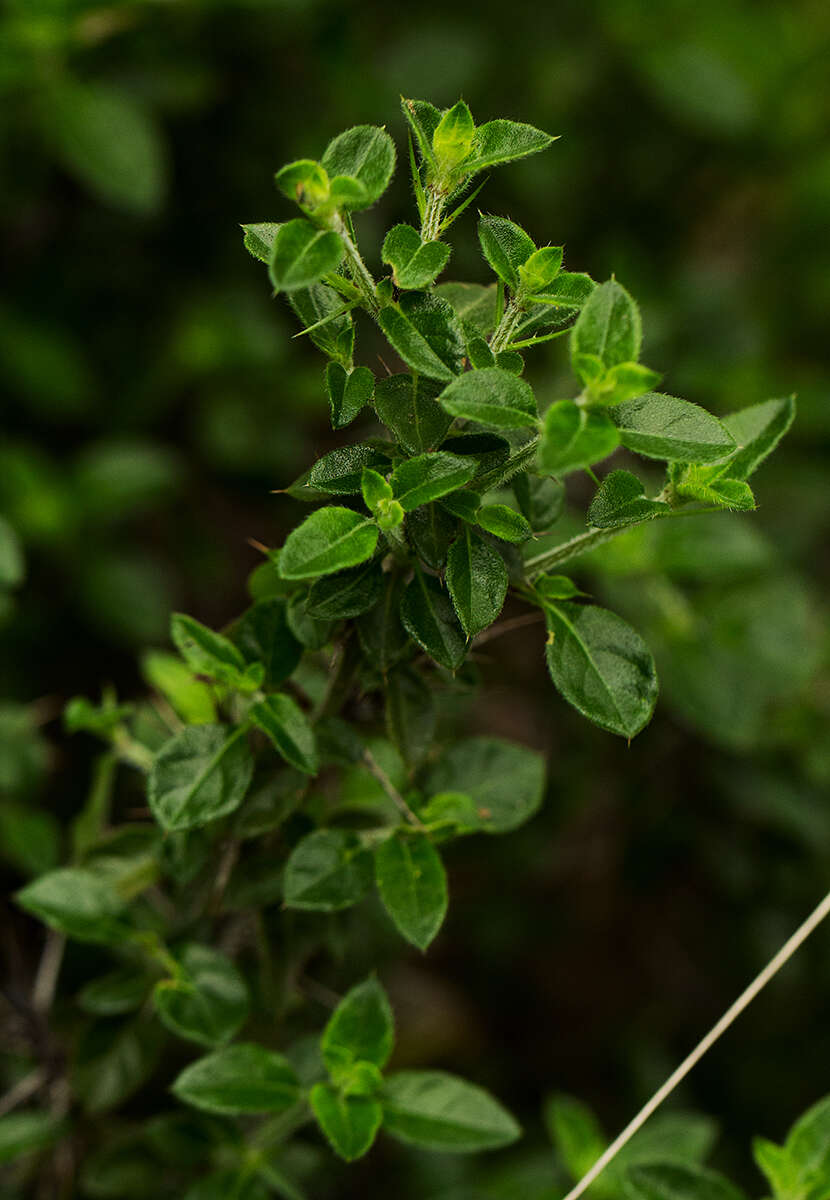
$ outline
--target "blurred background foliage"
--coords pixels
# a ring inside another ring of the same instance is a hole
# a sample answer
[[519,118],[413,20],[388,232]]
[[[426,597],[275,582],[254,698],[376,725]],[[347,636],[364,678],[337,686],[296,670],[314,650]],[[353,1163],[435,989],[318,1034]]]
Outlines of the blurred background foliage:
[[[331,444],[319,359],[269,292],[264,271],[242,251],[239,223],[285,217],[271,174],[285,160],[318,154],[330,136],[354,122],[386,123],[403,149],[399,93],[449,105],[462,93],[479,120],[506,115],[563,135],[550,152],[495,174],[480,203],[520,221],[538,241],[566,242],[569,268],[622,279],[643,305],[647,362],[667,373],[665,389],[721,412],[796,391],[800,410],[793,432],[758,477],[759,512],[639,529],[582,563],[583,586],[623,610],[655,649],[664,689],[656,721],[631,748],[587,725],[558,702],[545,676],[540,632],[522,629],[482,649],[483,698],[454,720],[519,738],[550,753],[551,785],[545,813],[490,852],[475,840],[450,855],[453,900],[447,927],[425,961],[389,940],[383,975],[398,1006],[403,1059],[472,1073],[510,1103],[529,1128],[523,1149],[483,1164],[378,1150],[361,1167],[317,1179],[315,1196],[397,1194],[502,1200],[548,1195],[555,1165],[539,1113],[552,1088],[577,1094],[597,1108],[608,1130],[622,1124],[816,901],[830,877],[830,702],[826,610],[828,516],[830,216],[830,8],[821,0],[557,0],[550,4],[339,4],[331,0],[5,0],[0,7],[0,194],[2,437],[0,456],[0,842],[9,887],[59,861],[89,779],[92,745],[63,736],[58,713],[68,696],[111,682],[122,696],[141,690],[140,651],[165,644],[169,610],[179,607],[218,628],[244,608],[246,576],[260,559],[246,538],[278,545],[299,511],[280,489]],[[777,1138],[800,1110],[830,1089],[830,934],[821,932],[689,1081],[682,1102],[714,1116],[724,1132],[714,1160],[759,1190],[745,1146],[753,1131]],[[387,198],[357,226],[375,269],[382,231],[411,212],[403,167]],[[11,909],[3,921],[11,990],[26,987],[40,948]],[[555,341],[532,375],[542,403],[571,393],[564,353]],[[341,964],[320,963],[319,974],[340,990],[360,974],[362,934],[343,930]],[[483,279],[471,217],[461,223],[450,277]],[[575,506],[591,495],[587,479],[572,487]]]

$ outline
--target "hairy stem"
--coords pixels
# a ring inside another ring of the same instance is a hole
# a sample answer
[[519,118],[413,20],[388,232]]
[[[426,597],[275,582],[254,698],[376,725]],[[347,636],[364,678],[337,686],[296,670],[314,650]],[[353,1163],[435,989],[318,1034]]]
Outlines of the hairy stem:
[[376,294],[376,286],[373,277],[366,266],[342,218],[337,214],[335,223],[335,227],[343,242],[345,249],[347,263],[351,277],[358,288],[368,309],[373,313],[379,312],[379,306]]
[[440,235],[440,229],[445,199],[444,195],[432,185],[427,190],[426,205],[422,222],[421,235],[422,241],[429,241],[438,239]]
[[521,319],[522,311],[515,301],[511,298],[491,339],[490,347],[494,354],[504,350],[511,340]]

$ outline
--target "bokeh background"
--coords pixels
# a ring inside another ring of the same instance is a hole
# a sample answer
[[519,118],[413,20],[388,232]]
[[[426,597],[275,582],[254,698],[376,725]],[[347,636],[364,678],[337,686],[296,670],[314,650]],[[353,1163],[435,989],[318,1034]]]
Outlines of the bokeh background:
[[[487,692],[464,720],[546,750],[552,781],[544,814],[500,843],[464,842],[448,855],[453,900],[447,927],[426,959],[389,940],[381,973],[397,1003],[405,1059],[461,1071],[491,1086],[525,1121],[523,1149],[481,1166],[416,1155],[406,1168],[379,1148],[362,1167],[322,1177],[314,1196],[401,1195],[549,1196],[556,1169],[540,1111],[551,1090],[572,1092],[595,1106],[609,1132],[622,1125],[823,894],[830,882],[830,685],[827,648],[830,245],[830,8],[821,0],[555,0],[551,3],[350,4],[328,0],[122,0],[6,0],[0,7],[0,367],[3,434],[0,449],[0,833],[7,888],[61,859],[66,827],[87,789],[93,745],[64,735],[58,715],[67,697],[112,683],[126,697],[141,691],[141,651],[166,644],[169,611],[177,607],[218,628],[246,606],[246,577],[260,559],[247,537],[276,546],[298,514],[291,501],[273,494],[331,445],[319,359],[269,292],[264,270],[242,250],[239,223],[286,217],[271,175],[285,160],[319,154],[330,136],[351,123],[385,123],[403,150],[400,93],[448,106],[462,94],[480,120],[506,115],[563,135],[549,153],[495,173],[479,204],[517,219],[539,241],[566,242],[568,266],[605,279],[613,270],[643,305],[646,362],[667,373],[665,389],[721,412],[796,391],[800,413],[791,435],[756,478],[759,512],[749,517],[720,516],[624,539],[581,567],[587,588],[628,615],[655,649],[664,689],[655,723],[629,748],[566,711],[545,677],[540,633],[524,629],[489,645],[480,662]],[[682,1104],[712,1114],[723,1132],[714,1161],[759,1193],[747,1141],[756,1132],[779,1139],[794,1116],[830,1089],[830,931],[821,931],[683,1087]],[[378,209],[361,217],[358,232],[373,267],[384,228],[412,215],[404,167]],[[9,907],[2,924],[11,980],[25,980],[40,950]],[[564,350],[554,342],[532,368],[543,401],[570,394]],[[471,215],[458,223],[452,276],[483,281]],[[340,964],[330,982],[350,982],[361,965]]]

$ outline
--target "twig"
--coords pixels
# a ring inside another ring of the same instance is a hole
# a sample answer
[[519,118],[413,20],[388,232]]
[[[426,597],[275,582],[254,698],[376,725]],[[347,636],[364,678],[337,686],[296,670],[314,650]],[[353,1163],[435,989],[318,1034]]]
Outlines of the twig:
[[564,1200],[577,1200],[595,1180],[626,1144],[750,1003],[764,988],[830,912],[830,892],[815,909],[691,1052],[599,1158],[587,1173],[566,1196]]
[[492,626],[480,634],[474,639],[473,646],[477,647],[487,642],[518,629],[537,623],[545,617],[541,610],[511,618]]
[[37,1092],[47,1079],[47,1071],[41,1067],[32,1072],[17,1082],[0,1100],[0,1117],[4,1116]]
[[411,808],[401,794],[394,786],[388,776],[369,750],[365,748],[363,756],[366,766],[379,783],[387,795],[393,802],[407,821],[422,831],[426,828],[417,815]]
[[54,930],[50,930],[47,934],[32,992],[32,1006],[36,1013],[43,1015],[48,1012],[52,1004],[61,967],[65,946],[65,937]]

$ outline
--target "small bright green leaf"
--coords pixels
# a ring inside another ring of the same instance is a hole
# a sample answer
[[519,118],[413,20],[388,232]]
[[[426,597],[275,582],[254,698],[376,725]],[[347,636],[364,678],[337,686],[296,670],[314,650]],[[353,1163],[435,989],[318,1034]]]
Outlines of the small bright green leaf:
[[311,486],[326,493],[339,495],[358,494],[361,490],[362,472],[365,466],[381,470],[389,470],[389,458],[374,445],[367,443],[355,443],[336,448],[318,459],[311,468],[308,479]]
[[437,662],[449,670],[456,671],[466,656],[467,641],[463,630],[457,620],[450,598],[437,579],[419,571],[406,588],[401,605],[401,619],[405,628],[412,638]]
[[542,802],[545,780],[545,765],[542,756],[523,746],[490,737],[473,737],[456,742],[426,774],[422,789],[425,794],[455,793],[471,797],[474,806],[470,820],[461,827],[463,832],[505,833],[517,828],[535,814]]
[[475,1152],[509,1145],[520,1136],[521,1130],[511,1115],[486,1091],[444,1071],[403,1071],[388,1077],[382,1095],[384,1129],[399,1140],[429,1149],[447,1152]]
[[436,296],[420,292],[413,292],[402,295],[397,305],[388,305],[380,310],[378,323],[390,343],[410,369],[431,379],[450,381],[461,369],[465,347],[456,315],[450,305]]
[[362,563],[374,553],[379,535],[377,527],[371,520],[347,508],[332,506],[316,510],[289,534],[281,553],[279,564],[280,575],[286,579],[305,579],[333,573]]
[[321,159],[321,164],[332,179],[337,176],[347,176],[357,180],[365,190],[365,199],[359,202],[356,197],[350,207],[361,209],[370,206],[383,194],[391,179],[395,165],[395,149],[391,138],[385,130],[376,126],[362,125],[351,128],[333,139],[328,145]]
[[720,507],[741,511],[752,511],[755,507],[755,499],[751,488],[745,481],[722,477],[718,475],[712,476],[708,468],[691,465],[685,468],[673,485],[679,495]]
[[560,271],[550,285],[530,298],[534,303],[563,308],[581,309],[598,286],[586,273]]
[[548,600],[565,599],[570,599],[582,594],[570,577],[562,575],[543,575],[535,581],[534,586],[539,595]]
[[377,382],[375,396],[375,407],[378,417],[392,432],[405,450],[411,454],[419,454],[434,448],[442,441],[451,423],[451,418],[436,400],[441,385],[417,375],[403,373],[390,376]]
[[181,974],[172,979],[158,982],[153,992],[153,1001],[157,1014],[165,1025],[179,1036],[206,1046],[214,1046],[230,1040],[247,1020],[249,999],[245,980],[231,961],[224,955],[209,947],[194,943],[185,947],[179,956]]
[[285,760],[297,769],[309,775],[315,775],[318,770],[318,759],[313,729],[305,715],[293,699],[282,693],[277,693],[257,702],[249,710],[249,718],[269,739]]
[[303,159],[285,165],[275,175],[275,182],[280,191],[288,198],[307,210],[313,210],[326,200],[329,194],[329,176],[322,166],[313,160]]
[[399,289],[426,289],[444,269],[450,257],[450,248],[446,243],[438,241],[423,242],[418,232],[410,225],[402,224],[393,227],[386,236],[382,249],[382,261],[393,268],[393,281]]
[[734,440],[718,419],[701,407],[684,400],[659,393],[650,392],[609,409],[609,415],[619,431],[620,441],[629,449],[647,457],[671,461],[684,461],[698,463],[710,462],[722,458],[735,448]]
[[605,412],[579,407],[568,399],[553,403],[545,415],[542,439],[539,447],[538,458],[540,468],[554,475],[561,476],[596,463],[612,452],[620,442],[620,436],[614,424]]
[[614,280],[609,280],[594,289],[582,308],[571,333],[570,342],[572,355],[589,354],[598,356],[607,368],[623,362],[636,362],[639,357],[642,339],[641,321],[638,307],[628,292]]
[[523,158],[548,148],[557,139],[529,125],[504,119],[495,119],[476,128],[471,153],[464,163],[464,170],[471,172]]
[[284,880],[284,900],[287,907],[327,912],[349,907],[361,900],[372,885],[372,857],[361,845],[355,835],[342,830],[318,830],[302,839],[295,847],[286,864]]
[[524,292],[529,296],[545,291],[551,287],[560,271],[563,259],[563,247],[546,246],[539,249],[529,256],[523,264],[519,266],[518,273],[519,281]]
[[752,1143],[753,1156],[758,1167],[767,1178],[774,1196],[782,1198],[797,1195],[799,1191],[799,1181],[800,1169],[798,1164],[792,1160],[786,1149],[764,1138],[756,1137]]
[[563,697],[585,716],[604,729],[630,739],[642,729],[651,717],[656,701],[658,689],[656,671],[651,654],[639,634],[617,615],[597,606],[562,603],[546,609],[549,633],[546,654],[551,677]]
[[207,1112],[231,1115],[281,1112],[293,1106],[300,1098],[299,1083],[289,1061],[281,1055],[253,1043],[236,1043],[198,1059],[183,1070],[172,1085],[172,1090],[179,1100]]
[[385,477],[370,467],[364,467],[361,476],[361,492],[364,502],[371,512],[375,513],[381,503],[393,499],[393,490],[391,485]]
[[250,784],[253,773],[253,761],[246,741],[239,731],[228,734],[227,727],[220,725],[201,725],[187,728],[166,742],[157,755],[149,775],[148,802],[155,818],[166,832],[195,828],[234,811],[241,803]]
[[52,928],[78,941],[108,943],[116,943],[123,939],[126,927],[122,919],[124,903],[114,888],[106,880],[84,868],[69,867],[56,869],[34,880],[15,894],[17,903]]
[[610,473],[603,481],[589,507],[587,516],[589,525],[599,528],[618,528],[667,514],[671,507],[665,502],[649,499],[645,495],[644,485],[632,474],[622,469]]
[[723,1176],[709,1169],[677,1163],[635,1164],[623,1173],[621,1180],[625,1200],[745,1200],[744,1194]]
[[339,362],[329,362],[325,372],[325,383],[330,405],[332,429],[339,429],[348,426],[372,399],[375,386],[375,378],[369,367],[359,366],[348,372]]
[[375,849],[375,877],[382,901],[393,922],[403,937],[420,949],[425,951],[438,932],[446,914],[448,902],[447,878],[440,856],[427,836],[420,833],[399,832],[394,834]]
[[488,504],[480,507],[477,513],[477,520],[482,529],[501,540],[507,541],[515,544],[521,544],[533,536],[533,530],[524,516],[507,505],[499,504]]
[[148,684],[162,694],[181,718],[188,724],[201,724],[216,722],[216,708],[210,686],[195,678],[192,670],[175,655],[149,651],[142,659],[142,675]]
[[577,1099],[564,1095],[554,1095],[545,1105],[545,1120],[556,1148],[572,1179],[579,1180],[586,1173],[604,1150],[606,1145],[606,1140],[595,1116],[587,1106]]
[[344,1095],[329,1084],[317,1083],[312,1087],[309,1098],[310,1104],[319,1125],[333,1149],[339,1156],[349,1162],[358,1159],[368,1151],[373,1143],[382,1121],[383,1111],[379,1102],[371,1097]]
[[395,497],[406,512],[433,501],[461,487],[475,475],[475,465],[470,459],[440,451],[421,454],[400,464],[393,472],[390,478]]
[[388,1062],[394,1043],[394,1019],[386,992],[376,978],[372,977],[352,988],[340,1002],[325,1027],[320,1044],[322,1058],[335,1083],[339,1083],[356,1062],[369,1062],[382,1070]]
[[774,399],[738,411],[723,418],[722,423],[739,448],[732,453],[723,468],[723,473],[733,480],[747,480],[762,462],[772,451],[790,427],[795,417],[795,400],[791,397]]
[[522,379],[504,370],[494,367],[466,373],[451,382],[440,394],[439,400],[446,410],[454,416],[472,420],[495,429],[509,429],[535,425],[537,420],[537,406],[531,387]]
[[479,241],[485,258],[500,279],[512,289],[517,290],[519,283],[519,270],[534,254],[536,248],[532,240],[521,227],[505,218],[490,216],[482,216],[479,221],[478,230]]
[[291,292],[307,288],[317,283],[327,274],[337,268],[344,254],[343,241],[336,232],[329,230],[320,230],[303,218],[298,218],[281,225],[275,238],[269,268],[271,281],[276,291]]
[[473,118],[469,108],[463,100],[459,100],[454,106],[444,112],[432,136],[432,148],[439,169],[452,169],[466,157],[472,148],[475,127]]
[[641,364],[634,362],[622,362],[608,369],[603,378],[595,388],[589,389],[592,401],[608,405],[615,405],[637,397],[652,390],[660,381],[660,374]]
[[173,613],[171,619],[170,633],[172,641],[194,674],[206,676],[219,682],[234,686],[239,684],[246,670],[246,661],[239,649],[227,638],[209,629],[193,618],[182,613]]
[[244,224],[240,227],[244,230],[243,245],[253,257],[267,265],[270,263],[273,252],[273,245],[281,225],[273,222]]
[[265,684],[270,687],[277,686],[292,674],[301,659],[303,647],[293,634],[288,623],[286,600],[279,595],[259,601],[246,611],[233,627],[232,636],[247,663],[260,662],[265,666]]
[[433,163],[432,139],[442,117],[442,112],[429,102],[410,99],[406,99],[402,97],[401,102],[402,111],[414,135],[422,156],[429,162]]
[[456,613],[467,636],[471,638],[484,630],[498,617],[506,597],[509,579],[506,566],[500,555],[465,524],[459,537],[450,548],[447,561],[446,580]]

